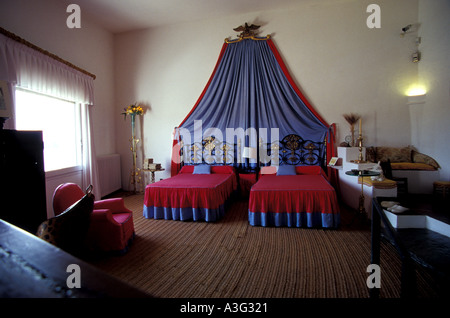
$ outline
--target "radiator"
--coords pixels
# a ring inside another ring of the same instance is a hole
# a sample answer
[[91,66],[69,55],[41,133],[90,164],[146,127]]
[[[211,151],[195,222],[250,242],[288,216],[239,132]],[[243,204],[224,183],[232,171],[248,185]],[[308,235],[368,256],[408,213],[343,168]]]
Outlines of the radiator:
[[99,179],[101,193],[101,197],[108,195],[122,188],[121,179],[121,173],[120,154],[111,154],[109,155],[103,155],[97,157],[97,164]]

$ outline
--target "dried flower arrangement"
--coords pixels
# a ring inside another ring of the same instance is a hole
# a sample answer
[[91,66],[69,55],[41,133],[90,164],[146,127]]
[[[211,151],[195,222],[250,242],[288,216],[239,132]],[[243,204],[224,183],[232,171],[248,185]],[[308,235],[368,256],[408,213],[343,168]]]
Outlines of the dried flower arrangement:
[[354,127],[355,123],[359,120],[361,116],[357,114],[349,113],[351,114],[344,114],[343,116],[350,126],[351,138],[351,142],[350,146],[354,146],[355,144],[354,131]]

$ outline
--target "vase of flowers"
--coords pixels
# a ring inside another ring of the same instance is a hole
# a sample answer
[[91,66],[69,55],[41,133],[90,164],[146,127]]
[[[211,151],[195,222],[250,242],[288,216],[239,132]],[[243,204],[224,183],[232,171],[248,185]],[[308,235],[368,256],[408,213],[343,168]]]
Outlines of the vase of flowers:
[[125,120],[129,115],[131,119],[132,138],[130,139],[132,156],[133,161],[133,165],[130,176],[130,182],[133,186],[133,189],[135,193],[137,192],[136,183],[140,183],[141,180],[140,175],[140,169],[136,167],[137,163],[137,145],[140,140],[136,138],[135,131],[135,126],[136,116],[140,116],[144,114],[144,111],[142,107],[136,103],[130,105],[123,110],[122,114]]

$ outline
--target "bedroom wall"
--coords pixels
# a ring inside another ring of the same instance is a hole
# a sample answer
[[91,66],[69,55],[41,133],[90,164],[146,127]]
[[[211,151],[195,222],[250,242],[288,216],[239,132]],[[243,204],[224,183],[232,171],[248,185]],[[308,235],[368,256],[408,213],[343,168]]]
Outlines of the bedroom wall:
[[417,146],[426,153],[432,153],[434,158],[439,162],[442,168],[440,172],[440,176],[441,180],[450,181],[450,150],[448,146],[448,136],[450,136],[450,58],[450,38],[447,33],[450,28],[450,1],[446,0],[435,0],[433,1],[419,0],[419,19],[420,27],[418,32],[421,39],[421,43],[419,47],[422,54],[422,58],[418,65],[419,75],[419,81],[427,90],[425,102],[421,107],[418,120],[419,121]]
[[[328,123],[336,123],[338,128],[338,143],[349,133],[349,128],[342,115],[351,112],[359,113],[363,118],[363,132],[366,137],[366,145],[382,145],[405,146],[411,143],[411,127],[405,93],[408,87],[417,81],[418,66],[409,59],[415,43],[400,37],[401,28],[418,20],[418,2],[414,0],[382,0],[374,2],[381,6],[381,28],[371,29],[367,27],[366,21],[370,13],[366,12],[367,6],[374,1],[339,0],[335,1],[303,1],[294,7],[287,9],[259,12],[215,19],[167,26],[115,35],[116,108],[119,113],[127,104],[138,101],[150,107],[142,119],[142,126],[138,129],[142,132],[141,157],[150,157],[165,167],[166,171],[157,175],[157,179],[169,176],[173,128],[181,122],[196,102],[207,82],[215,65],[224,39],[228,37],[235,38],[237,33],[232,29],[246,22],[262,25],[260,35],[270,34],[297,84],[316,109]],[[131,155],[129,149],[130,123],[117,116],[117,149],[122,153],[124,187],[126,187],[131,163]]]
[[90,21],[85,11],[81,10],[81,29],[69,29],[66,24],[66,20],[69,15],[66,11],[67,5],[57,0],[1,0],[0,5],[0,26],[9,31],[42,48],[96,75],[94,83],[95,105],[93,109],[94,141],[98,155],[115,153],[115,114],[113,110],[114,106],[114,74],[113,35]]

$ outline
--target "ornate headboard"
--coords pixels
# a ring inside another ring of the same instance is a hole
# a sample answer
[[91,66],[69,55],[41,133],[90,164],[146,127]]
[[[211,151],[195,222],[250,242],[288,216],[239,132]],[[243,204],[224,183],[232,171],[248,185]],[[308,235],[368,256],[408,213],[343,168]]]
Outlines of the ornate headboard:
[[206,164],[213,165],[217,164],[226,165],[232,165],[235,161],[234,154],[240,153],[240,145],[234,145],[217,140],[214,136],[204,138],[201,142],[197,142],[187,145],[181,142],[180,154],[184,165],[191,165]]
[[278,142],[267,143],[262,146],[260,140],[260,149],[266,149],[266,154],[260,154],[261,166],[268,165],[318,165],[324,168],[326,167],[326,139],[320,142],[317,142],[309,140],[305,140],[297,134],[290,134],[285,136],[282,140]]
[[[289,134],[280,141],[268,143],[259,142],[259,166],[278,165],[318,165],[324,168],[326,167],[326,139],[321,142],[306,140],[295,134]],[[235,144],[220,141],[213,136],[204,138],[201,142],[195,142],[191,144],[184,144],[181,140],[180,154],[184,165],[196,165],[200,164],[219,165],[230,165],[239,166],[242,148],[239,141]]]

